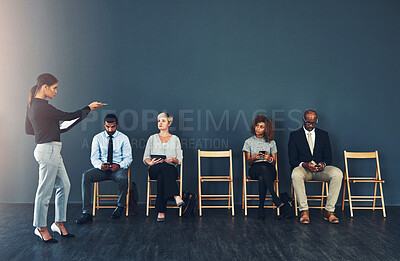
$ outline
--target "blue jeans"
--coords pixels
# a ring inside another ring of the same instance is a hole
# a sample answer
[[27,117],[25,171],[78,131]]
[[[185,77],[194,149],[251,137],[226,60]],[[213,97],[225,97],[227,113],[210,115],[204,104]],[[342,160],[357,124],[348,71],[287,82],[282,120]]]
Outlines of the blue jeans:
[[53,192],[53,188],[56,188],[55,201],[55,222],[65,222],[66,220],[67,203],[70,190],[70,182],[60,153],[62,146],[61,142],[48,142],[50,143],[39,144],[38,143],[34,151],[34,156],[39,165],[39,179],[35,199],[33,227],[43,227],[47,226],[47,216],[49,203]]

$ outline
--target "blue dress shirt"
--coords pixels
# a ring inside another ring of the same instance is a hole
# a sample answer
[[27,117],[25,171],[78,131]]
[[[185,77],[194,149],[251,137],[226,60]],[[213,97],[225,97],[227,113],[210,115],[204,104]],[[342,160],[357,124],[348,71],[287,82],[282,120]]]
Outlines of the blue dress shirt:
[[[132,151],[129,139],[126,135],[122,133],[117,130],[113,135],[113,163],[120,165],[120,168],[127,169],[131,164],[133,160],[132,157]],[[101,169],[101,164],[107,162],[108,150],[109,137],[108,132],[104,131],[94,136],[92,143],[91,154],[91,162],[94,168]]]

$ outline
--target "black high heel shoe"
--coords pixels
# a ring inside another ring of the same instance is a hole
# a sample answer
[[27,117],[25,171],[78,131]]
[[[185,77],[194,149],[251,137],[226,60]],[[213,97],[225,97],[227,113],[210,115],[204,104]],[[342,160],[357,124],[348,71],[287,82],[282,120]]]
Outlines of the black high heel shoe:
[[59,233],[62,237],[67,238],[72,238],[76,236],[74,235],[70,233],[69,233],[65,235],[62,234],[62,232],[58,226],[54,223],[51,226],[51,231],[52,229],[54,235],[54,231],[55,232]]
[[38,228],[35,228],[34,233],[37,237],[38,236],[41,241],[45,243],[58,243],[58,241],[57,240],[53,238],[46,240],[45,241],[40,233]]

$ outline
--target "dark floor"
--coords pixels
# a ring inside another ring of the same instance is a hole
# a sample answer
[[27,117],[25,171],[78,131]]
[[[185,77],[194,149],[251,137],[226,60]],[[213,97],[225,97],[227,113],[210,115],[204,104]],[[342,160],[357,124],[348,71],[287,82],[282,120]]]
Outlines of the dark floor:
[[[387,218],[383,219],[381,211],[357,210],[353,219],[349,218],[348,210],[338,212],[341,223],[336,226],[323,221],[319,210],[310,210],[311,225],[302,225],[295,219],[280,221],[275,219],[273,210],[266,210],[267,217],[265,221],[257,221],[255,209],[249,210],[249,216],[245,217],[241,208],[237,205],[237,215],[232,218],[227,210],[205,209],[201,218],[186,219],[177,217],[177,210],[168,210],[166,223],[155,222],[156,213],[153,209],[150,217],[146,217],[144,206],[141,206],[140,215],[132,217],[124,217],[114,221],[110,217],[112,210],[101,210],[91,224],[77,225],[74,221],[80,213],[80,204],[70,204],[68,211],[69,220],[66,225],[70,232],[77,235],[74,239],[55,238],[59,239],[59,244],[45,244],[37,241],[37,237],[33,234],[32,219],[33,206],[29,204],[0,204],[0,260],[174,260],[346,260],[400,260],[400,207],[387,207]],[[50,206],[49,227],[54,216],[54,206]]]

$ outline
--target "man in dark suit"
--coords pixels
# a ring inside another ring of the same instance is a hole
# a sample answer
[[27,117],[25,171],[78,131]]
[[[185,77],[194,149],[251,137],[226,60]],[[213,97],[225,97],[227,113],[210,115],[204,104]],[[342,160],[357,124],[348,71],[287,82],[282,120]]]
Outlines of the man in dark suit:
[[316,180],[329,182],[329,191],[323,216],[323,218],[331,223],[339,223],[339,219],[334,214],[335,206],[340,192],[343,175],[342,171],[338,167],[331,166],[332,160],[331,148],[328,133],[315,127],[318,122],[317,113],[313,110],[308,110],[304,113],[303,120],[304,126],[296,131],[291,132],[288,146],[289,148],[289,161],[292,172],[292,180],[301,213],[300,222],[304,224],[310,223],[309,212],[304,181]]

